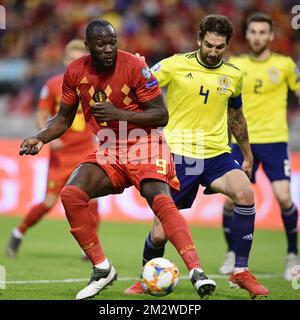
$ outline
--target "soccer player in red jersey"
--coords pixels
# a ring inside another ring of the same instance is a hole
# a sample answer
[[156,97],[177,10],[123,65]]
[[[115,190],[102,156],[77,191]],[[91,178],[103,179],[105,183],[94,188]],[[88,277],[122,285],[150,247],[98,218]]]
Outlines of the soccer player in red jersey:
[[[52,141],[50,145],[50,151],[46,194],[44,201],[33,206],[24,217],[21,222],[12,232],[11,238],[8,243],[6,252],[9,257],[15,257],[26,231],[38,222],[53,208],[62,189],[77,164],[95,149],[94,136],[91,130],[86,125],[81,106],[79,105],[73,124],[67,132],[58,139]],[[62,94],[63,73],[49,79],[41,90],[40,97],[38,104],[37,121],[39,129],[45,128],[48,117],[53,116],[57,113]],[[73,61],[87,54],[83,39],[74,39],[68,43],[65,49],[64,60],[64,64],[67,65]],[[94,200],[89,203],[90,208],[94,216],[98,224],[99,218],[97,207],[97,202]]]
[[72,123],[80,100],[86,120],[99,139],[99,149],[92,154],[75,169],[66,185],[60,193],[67,217],[71,227],[71,232],[94,266],[88,285],[77,294],[76,299],[83,299],[94,296],[118,277],[115,269],[105,255],[96,232],[96,222],[87,203],[90,199],[123,192],[124,188],[134,185],[138,189],[162,224],[168,239],[175,247],[187,266],[192,284],[200,296],[211,294],[216,286],[214,281],[206,278],[200,264],[198,256],[188,225],[177,209],[171,197],[170,189],[179,190],[179,183],[175,173],[175,167],[168,146],[158,128],[166,125],[168,121],[168,113],[156,79],[151,73],[146,64],[133,55],[117,49],[117,37],[113,26],[105,20],[98,20],[90,23],[86,30],[86,45],[91,54],[71,63],[65,73],[63,83],[63,94],[58,114],[48,122],[47,127],[35,136],[24,140],[20,148],[20,154],[37,154],[44,144],[62,135]]

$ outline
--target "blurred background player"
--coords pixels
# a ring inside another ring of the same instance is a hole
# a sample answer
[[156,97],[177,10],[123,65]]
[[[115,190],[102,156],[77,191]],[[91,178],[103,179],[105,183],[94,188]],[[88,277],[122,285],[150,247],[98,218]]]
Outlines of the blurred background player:
[[[134,185],[145,199],[164,227],[167,237],[174,246],[186,265],[192,284],[200,296],[210,295],[215,289],[216,283],[206,277],[201,267],[197,252],[188,225],[177,209],[172,199],[170,189],[179,190],[179,183],[175,171],[175,166],[166,143],[158,128],[166,125],[169,117],[157,80],[144,62],[128,53],[117,49],[117,40],[116,31],[107,20],[95,20],[86,27],[86,46],[91,54],[71,63],[64,74],[62,99],[57,115],[48,121],[46,128],[33,137],[25,139],[20,148],[20,154],[37,154],[45,143],[49,142],[63,134],[73,121],[80,100],[86,120],[99,139],[99,148],[88,156],[74,171],[60,194],[71,229],[71,233],[89,258],[93,266],[93,272],[87,286],[77,294],[76,299],[85,299],[95,295],[118,278],[116,271],[107,258],[102,248],[88,201],[93,198],[123,192],[125,188]],[[130,148],[137,146],[136,134],[139,138],[139,151]]]
[[[255,212],[254,201],[254,194],[246,174],[251,175],[252,161],[252,156],[248,139],[247,125],[242,110],[241,84],[242,74],[239,69],[223,60],[223,56],[229,44],[233,31],[232,23],[224,16],[218,15],[209,15],[200,20],[198,35],[199,50],[184,54],[177,54],[158,63],[152,69],[161,87],[167,87],[167,104],[170,116],[169,122],[164,131],[173,154],[176,165],[176,170],[181,186],[180,192],[172,194],[175,204],[181,209],[191,208],[198,191],[199,185],[206,187],[205,194],[209,194],[218,192],[229,196],[234,200],[233,235],[237,256],[234,268],[234,272],[230,278],[230,282],[247,290],[251,296],[267,296],[270,291],[258,282],[248,269],[248,260],[251,248],[254,229]],[[159,221],[155,219],[151,231],[145,241],[143,256],[143,264],[152,259],[163,255],[166,238],[164,231]],[[232,158],[228,144],[228,134],[227,111],[229,115],[229,127],[236,138],[244,156],[244,160],[241,166]],[[144,293],[139,281],[124,292],[131,294]],[[186,132],[187,128],[189,132],[188,137]]]
[[[290,169],[287,116],[287,96],[289,87],[300,101],[300,72],[293,60],[289,57],[272,52],[269,47],[274,38],[272,18],[262,13],[256,13],[248,17],[246,36],[249,46],[249,53],[230,58],[230,61],[241,69],[243,73],[243,85],[242,89],[244,113],[247,121],[249,133],[249,139],[254,158],[251,181],[255,184],[255,174],[260,163],[271,184],[274,194],[281,209],[281,214],[287,238],[288,245],[284,276],[288,280],[292,280],[292,268],[299,263],[297,241],[297,226],[298,212],[296,206],[292,202],[290,186]],[[232,240],[232,212],[233,204],[231,200],[227,198],[223,212],[223,225],[225,238],[228,246],[228,251],[220,271],[223,275],[233,272],[235,255]],[[233,143],[232,155],[239,163],[243,163],[243,156],[238,145]]]
[[[26,231],[41,220],[43,216],[53,208],[62,189],[77,164],[95,149],[94,136],[92,132],[86,124],[81,106],[79,105],[73,124],[67,132],[59,138],[54,140],[50,144],[50,149],[46,195],[44,201],[33,206],[24,217],[19,225],[13,229],[12,234],[7,246],[6,252],[9,257],[15,257]],[[61,99],[62,91],[63,74],[59,74],[49,79],[41,90],[37,114],[37,125],[40,130],[44,128],[49,117],[53,116],[57,113]],[[73,61],[83,56],[88,54],[83,40],[75,39],[68,43],[65,49],[64,62],[66,66]],[[98,224],[99,222],[99,216],[97,208],[97,202],[94,200],[88,203]]]

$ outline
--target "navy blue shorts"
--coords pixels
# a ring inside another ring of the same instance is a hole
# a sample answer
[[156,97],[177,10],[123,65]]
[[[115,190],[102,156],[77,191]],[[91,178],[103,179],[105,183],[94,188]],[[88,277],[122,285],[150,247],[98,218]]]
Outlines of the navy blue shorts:
[[173,155],[176,166],[176,173],[181,185],[180,192],[172,192],[173,199],[178,208],[183,209],[191,207],[197,194],[198,190],[200,184],[206,188],[204,192],[206,194],[216,193],[209,189],[209,187],[212,182],[226,173],[234,169],[238,169],[242,170],[240,165],[233,158],[230,153],[225,153],[218,156],[207,159],[195,159],[177,155]]
[[[256,182],[255,175],[259,165],[261,163],[264,171],[271,182],[278,180],[290,180],[290,162],[289,157],[288,144],[283,142],[278,143],[254,144],[250,145],[254,157],[252,173],[251,182],[254,183]],[[232,156],[242,165],[243,160],[243,156],[238,145],[234,144],[232,148]]]

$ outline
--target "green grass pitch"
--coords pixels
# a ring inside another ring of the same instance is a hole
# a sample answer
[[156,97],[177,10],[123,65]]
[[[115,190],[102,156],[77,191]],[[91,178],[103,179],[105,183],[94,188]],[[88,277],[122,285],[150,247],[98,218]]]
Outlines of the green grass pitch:
[[[28,300],[42,299],[49,300],[73,300],[77,292],[84,287],[91,273],[91,265],[87,262],[81,260],[79,247],[69,232],[69,224],[64,220],[57,220],[45,219],[36,226],[29,230],[21,245],[18,257],[14,259],[7,258],[5,254],[5,247],[12,229],[18,222],[20,218],[0,216],[0,265],[5,267],[7,284],[5,289],[0,289],[0,300],[13,300],[17,299]],[[94,299],[105,300],[127,300],[131,299],[142,300],[164,299],[171,300],[196,300],[200,299],[187,277],[188,272],[176,251],[169,243],[166,248],[165,257],[176,263],[179,268],[182,277],[176,290],[171,294],[163,298],[156,298],[148,295],[130,296],[123,294],[124,290],[136,280],[141,268],[141,256],[145,237],[150,228],[150,224],[132,224],[103,222],[99,231],[103,247],[107,256],[111,259],[118,273],[119,280],[98,295]],[[270,289],[271,293],[267,299],[292,300],[300,299],[300,289],[296,290],[292,288],[291,282],[285,281],[282,276],[284,267],[286,244],[284,232],[257,230],[255,233],[249,267],[259,280]],[[228,278],[217,274],[225,252],[225,245],[221,228],[207,228],[191,226],[193,235],[205,272],[210,275],[217,283],[217,288],[210,300],[250,299],[249,294],[244,290],[230,289],[228,282]]]

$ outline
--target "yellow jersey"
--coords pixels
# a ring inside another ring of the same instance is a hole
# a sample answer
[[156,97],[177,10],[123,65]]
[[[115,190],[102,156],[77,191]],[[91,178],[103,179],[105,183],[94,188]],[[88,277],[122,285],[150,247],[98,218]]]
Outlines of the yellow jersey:
[[230,57],[229,61],[238,67],[243,72],[243,84],[242,88],[243,104],[243,111],[247,121],[250,143],[263,143],[288,142],[287,107],[287,101],[288,87],[292,90],[300,89],[300,74],[296,65],[290,57],[272,53],[265,61],[258,61],[247,55],[243,55],[235,57]]
[[216,67],[208,67],[202,64],[197,51],[184,54],[176,54],[161,61],[152,67],[152,71],[157,78],[160,87],[167,87],[166,97],[169,114],[169,120],[168,124],[164,129],[164,134],[169,145],[173,153],[194,158],[203,159],[214,157],[226,152],[231,152],[228,143],[227,109],[229,105],[236,108],[241,107],[241,84],[242,74],[240,70],[233,65],[222,60]]

